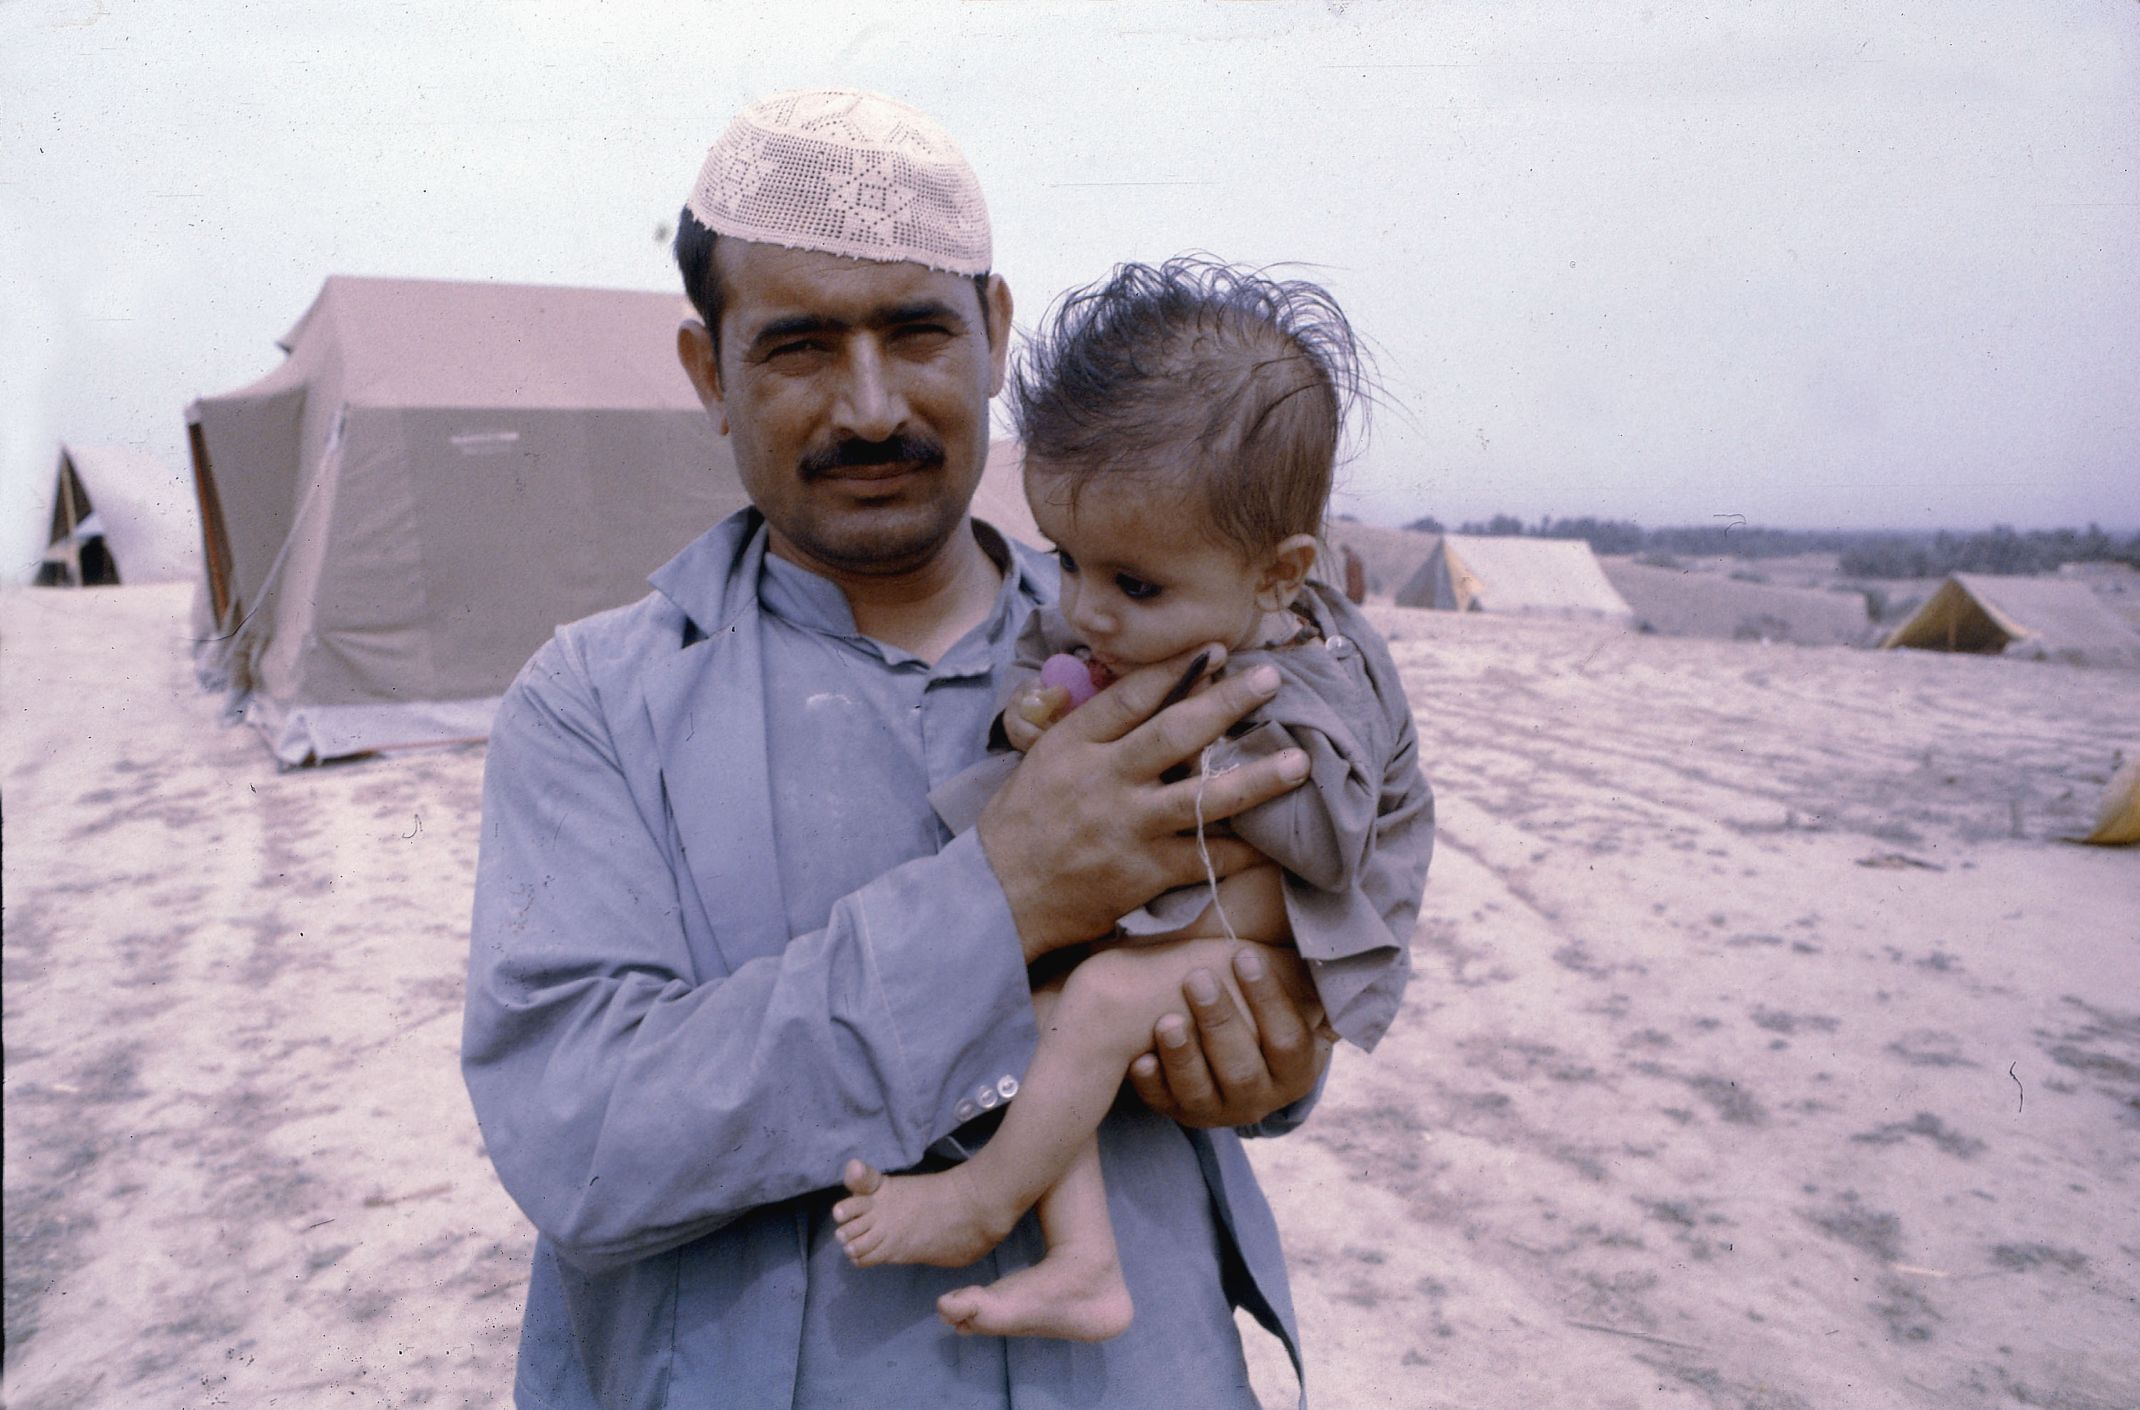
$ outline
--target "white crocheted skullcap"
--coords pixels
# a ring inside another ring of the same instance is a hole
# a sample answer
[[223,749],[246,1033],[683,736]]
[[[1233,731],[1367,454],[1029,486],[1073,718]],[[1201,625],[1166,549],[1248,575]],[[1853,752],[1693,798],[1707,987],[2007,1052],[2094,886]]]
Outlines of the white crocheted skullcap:
[[686,205],[699,220],[720,235],[876,261],[909,261],[960,275],[981,275],[991,268],[991,230],[977,177],[947,133],[929,117],[898,101],[856,90],[809,90],[779,94],[746,107],[711,147]]

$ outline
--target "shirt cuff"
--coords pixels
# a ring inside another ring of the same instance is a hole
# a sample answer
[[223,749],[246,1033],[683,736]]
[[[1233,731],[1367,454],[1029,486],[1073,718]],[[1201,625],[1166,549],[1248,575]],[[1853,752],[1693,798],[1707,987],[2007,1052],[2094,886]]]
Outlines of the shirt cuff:
[[974,833],[956,836],[927,867],[900,867],[867,889],[860,914],[888,1023],[901,1057],[899,1110],[893,1113],[903,1146],[914,1160],[934,1141],[983,1112],[997,1109],[1015,1097],[1037,1040],[1022,946],[1007,901]]

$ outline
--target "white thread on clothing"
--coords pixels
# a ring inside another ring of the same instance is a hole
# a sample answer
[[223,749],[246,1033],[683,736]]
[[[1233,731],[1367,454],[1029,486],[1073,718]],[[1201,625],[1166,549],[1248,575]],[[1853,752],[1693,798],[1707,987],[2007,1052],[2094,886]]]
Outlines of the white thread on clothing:
[[1206,878],[1212,897],[1212,904],[1228,940],[1238,943],[1239,938],[1231,924],[1220,898],[1219,881],[1205,841],[1204,794],[1208,782],[1220,772],[1213,767],[1215,745],[1207,745],[1201,753],[1199,763],[1199,782],[1195,800],[1196,837],[1197,849],[1205,871]]

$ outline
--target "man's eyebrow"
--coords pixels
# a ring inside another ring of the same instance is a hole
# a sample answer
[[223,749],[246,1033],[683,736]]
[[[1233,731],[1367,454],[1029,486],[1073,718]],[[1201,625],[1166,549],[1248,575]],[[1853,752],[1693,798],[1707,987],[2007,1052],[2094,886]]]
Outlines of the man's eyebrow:
[[875,311],[865,320],[868,326],[878,329],[919,322],[951,323],[963,327],[967,321],[954,307],[939,300],[928,299]]
[[[927,299],[873,310],[861,320],[863,326],[879,331],[913,323],[950,323],[962,329],[967,320],[951,305],[938,300]],[[797,314],[773,319],[758,329],[748,342],[754,348],[789,338],[843,335],[854,326],[849,321],[819,314]]]
[[772,341],[789,338],[842,333],[850,326],[843,321],[820,315],[801,314],[774,319],[760,327],[750,339],[750,346],[756,347]]

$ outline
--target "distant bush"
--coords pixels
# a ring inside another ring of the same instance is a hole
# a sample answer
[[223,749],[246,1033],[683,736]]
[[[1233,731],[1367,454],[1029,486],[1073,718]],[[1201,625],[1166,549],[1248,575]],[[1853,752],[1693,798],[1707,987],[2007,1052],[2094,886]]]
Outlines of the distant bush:
[[1848,576],[1891,578],[1934,578],[1957,572],[2016,575],[2047,574],[2066,562],[2115,561],[2140,566],[2140,534],[2122,544],[2092,523],[2084,532],[2067,529],[2018,532],[2004,525],[1979,534],[1958,535],[1942,531],[1929,536],[1891,537],[1861,544],[1840,554],[1839,569]]

